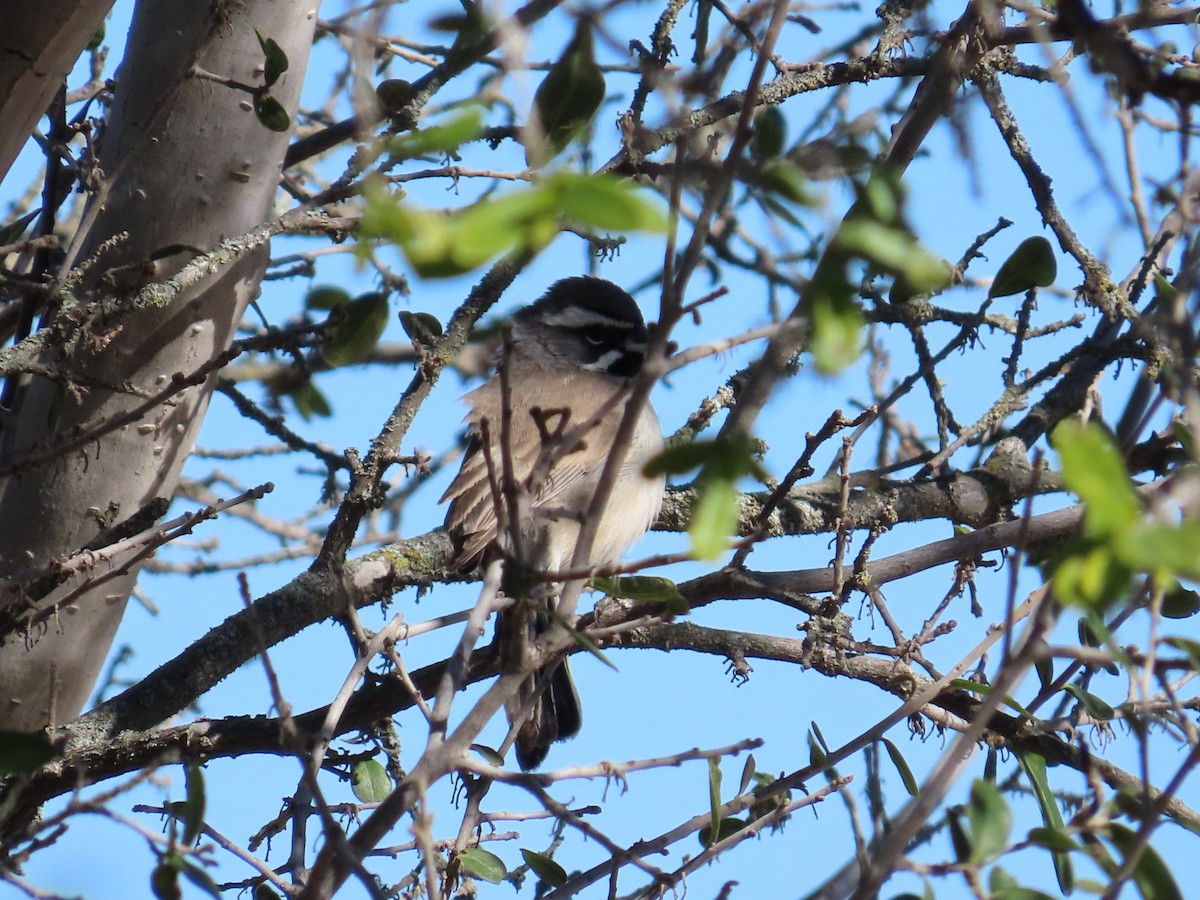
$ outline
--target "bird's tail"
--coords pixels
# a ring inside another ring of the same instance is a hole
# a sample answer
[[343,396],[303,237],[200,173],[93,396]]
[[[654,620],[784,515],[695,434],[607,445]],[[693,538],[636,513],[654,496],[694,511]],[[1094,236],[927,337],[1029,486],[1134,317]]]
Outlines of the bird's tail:
[[[553,743],[573,737],[580,731],[582,724],[581,706],[568,663],[565,658],[532,674],[505,707],[510,726],[524,714],[515,741],[517,761],[522,769],[527,771],[540,767]],[[533,611],[519,606],[499,614],[496,638],[501,641],[502,665],[519,664],[530,639],[544,632],[550,626],[550,615],[545,611]]]
[[525,705],[519,699],[528,698],[534,691],[541,691],[528,716],[519,728],[515,743],[517,760],[522,769],[526,771],[539,768],[554,742],[571,738],[580,731],[582,723],[580,702],[567,661],[563,659],[551,668],[534,674],[518,694],[518,702],[514,704],[515,709],[510,711],[510,722],[514,713]]

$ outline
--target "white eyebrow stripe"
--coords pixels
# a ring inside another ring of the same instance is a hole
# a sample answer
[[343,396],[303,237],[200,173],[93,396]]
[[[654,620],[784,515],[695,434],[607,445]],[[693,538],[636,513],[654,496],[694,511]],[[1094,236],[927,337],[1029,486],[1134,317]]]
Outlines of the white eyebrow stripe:
[[631,330],[635,325],[626,320],[614,318],[599,312],[578,307],[568,307],[556,312],[547,314],[542,318],[546,324],[571,328],[599,327]]

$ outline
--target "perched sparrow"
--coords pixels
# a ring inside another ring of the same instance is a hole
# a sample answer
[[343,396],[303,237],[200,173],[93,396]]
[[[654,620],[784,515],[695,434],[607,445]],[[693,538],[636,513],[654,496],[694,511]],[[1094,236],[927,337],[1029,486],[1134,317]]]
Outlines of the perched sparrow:
[[[568,447],[561,438],[593,419],[604,404],[622,392],[642,368],[648,333],[636,301],[615,284],[593,277],[572,277],[556,282],[541,299],[513,315],[510,353],[505,362],[507,392],[498,373],[467,395],[469,443],[460,471],[441,499],[450,503],[445,524],[458,549],[457,566],[465,568],[499,557],[525,565],[534,573],[569,569],[582,523],[607,460],[625,409],[626,396],[608,409],[578,443]],[[614,563],[652,525],[660,510],[664,481],[643,475],[643,465],[664,448],[661,429],[652,407],[644,406],[600,522],[587,562],[594,567]],[[540,766],[553,742],[573,737],[582,725],[579,701],[565,660],[532,676],[506,708],[511,724],[533,695],[541,694],[519,727],[516,742],[517,761],[526,770]],[[559,587],[530,588],[530,598],[501,613],[496,627],[503,660],[526,647],[530,638],[550,627],[549,608]],[[502,455],[507,452],[513,481],[528,499],[515,526],[498,527],[498,513],[510,498],[499,486],[506,468]],[[502,422],[506,405],[512,416],[506,428]]]

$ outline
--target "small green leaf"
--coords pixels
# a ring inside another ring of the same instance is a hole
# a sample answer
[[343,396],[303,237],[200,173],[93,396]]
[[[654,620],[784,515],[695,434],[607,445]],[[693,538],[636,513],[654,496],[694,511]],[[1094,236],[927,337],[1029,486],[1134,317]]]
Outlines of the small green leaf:
[[214,881],[204,869],[186,860],[181,865],[181,872],[187,880],[210,896],[219,900],[221,896],[220,890]]
[[253,105],[253,110],[260,123],[269,130],[279,133],[288,132],[291,127],[290,117],[281,103],[269,94],[262,94],[254,96]]
[[434,315],[424,312],[415,312],[403,309],[399,314],[399,321],[405,332],[416,344],[426,346],[430,345],[443,334],[441,322]]
[[581,18],[573,38],[560,58],[553,64],[536,90],[531,115],[531,127],[525,129],[526,163],[532,168],[540,167],[564,150],[589,124],[601,105],[606,92],[606,82],[602,71],[595,59],[593,37],[590,23]]
[[591,581],[596,588],[611,596],[642,602],[662,604],[666,607],[666,611],[676,614],[685,614],[690,612],[690,607],[678,588],[677,584],[670,579],[658,576],[633,576],[625,575],[613,579],[596,577]]
[[89,40],[84,50],[91,51],[98,49],[103,43],[106,33],[106,23],[102,20],[100,25]]
[[473,876],[494,884],[499,884],[509,875],[503,862],[498,856],[478,847],[462,849],[457,853],[456,858],[464,871]]
[[[958,678],[949,682],[948,687],[952,689],[961,690],[985,696],[990,695],[992,690],[990,685],[984,684],[970,679]],[[1013,698],[1006,695],[1001,702],[1024,717],[1032,719],[1033,714]]]
[[522,848],[521,854],[529,868],[536,874],[540,881],[549,886],[556,887],[566,883],[568,876],[563,867],[550,857]]
[[734,817],[721,818],[717,826],[715,839],[713,835],[713,829],[711,823],[699,831],[698,836],[702,846],[707,847],[724,840],[742,830],[748,824],[746,820]]
[[[721,798],[722,773],[719,760],[709,757],[708,764],[708,780],[710,807],[710,824],[707,830],[710,837],[719,834]],[[702,842],[706,845],[713,841],[704,841],[702,836]]]
[[813,297],[810,306],[810,322],[811,332],[810,349],[817,368],[824,373],[836,373],[852,363],[860,356],[863,346],[864,318],[862,312],[855,303],[824,293]]
[[150,880],[153,894],[159,900],[181,900],[182,894],[178,881],[181,861],[175,855],[163,859],[152,871]]
[[1115,712],[1111,706],[1097,696],[1072,683],[1064,684],[1063,689],[1077,699],[1090,717],[1102,721],[1109,721],[1115,717]]
[[959,863],[966,863],[972,858],[971,840],[962,820],[962,807],[955,807],[947,810],[947,824],[950,837],[955,856],[955,861]]
[[[1064,823],[1058,803],[1049,786],[1046,763],[1043,757],[1034,753],[1018,753],[1018,761],[1030,784],[1038,804],[1046,831],[1061,834],[1064,829]],[[1075,885],[1073,866],[1067,852],[1052,851],[1052,857],[1059,886],[1064,894],[1071,894]]]
[[392,789],[392,784],[384,766],[374,759],[364,759],[353,764],[351,771],[351,784],[354,795],[363,803],[380,803],[387,798]]
[[265,38],[256,30],[256,35],[264,55],[264,75],[265,85],[268,89],[273,86],[284,72],[288,70],[289,62],[287,55],[274,39]]
[[1057,274],[1057,264],[1052,245],[1045,237],[1036,236],[1024,240],[1000,267],[988,292],[988,298],[1004,297],[1025,292],[1034,287],[1045,287],[1053,284]]
[[[1163,580],[1177,576],[1195,579],[1200,577],[1200,522],[1186,521],[1176,525],[1136,522],[1128,530],[1116,546],[1120,559],[1127,565],[1139,571],[1156,573],[1162,576]],[[1193,610],[1174,617],[1181,618],[1192,614]]]
[[668,226],[668,218],[659,208],[651,204],[631,182],[606,174],[583,175],[559,171],[544,182],[544,188],[553,192],[558,210],[569,219],[583,227],[615,232],[644,231],[664,233]]
[[327,398],[313,382],[309,381],[289,394],[291,399],[301,417],[306,421],[310,421],[315,416],[323,418],[327,418],[332,415],[333,410]]
[[[1162,858],[1152,846],[1147,845],[1142,848],[1141,856],[1133,872],[1133,878],[1143,900],[1183,900],[1183,895],[1170,870]],[[1122,824],[1113,822],[1105,828],[1105,835],[1125,859],[1140,844],[1137,833]]]
[[0,246],[10,245],[19,242],[30,224],[41,214],[41,208],[34,210],[3,226],[0,230]]
[[702,466],[712,474],[730,480],[746,475],[757,476],[762,475],[762,467],[754,455],[754,444],[741,437],[708,440],[704,439],[673,444],[647,462],[642,471],[649,478],[684,474]]
[[757,182],[760,187],[781,199],[800,206],[809,207],[814,206],[817,200],[803,171],[793,161],[786,159],[774,159],[763,164],[757,171]]
[[779,156],[783,151],[786,141],[787,125],[785,117],[778,106],[772,105],[759,110],[753,121],[753,135],[750,142],[750,149],[753,156],[759,160],[771,159]]
[[918,795],[919,786],[909,766],[898,748],[890,740],[886,739],[880,739],[883,745],[900,776],[907,792],[914,797]]
[[738,795],[746,791],[754,777],[756,768],[756,762],[753,753],[750,753],[745,761],[739,783]]
[[725,479],[716,478],[707,480],[698,486],[699,495],[693,509],[688,531],[691,542],[691,550],[693,557],[699,560],[713,560],[725,553],[729,547],[729,540],[736,527],[739,509],[739,495],[733,484]]
[[1190,639],[1181,637],[1166,637],[1163,642],[1172,647],[1183,652],[1188,656],[1193,668],[1200,670],[1200,641]]
[[359,297],[342,307],[344,318],[331,329],[322,348],[322,356],[331,367],[340,367],[361,362],[373,352],[387,325],[389,314],[387,298],[382,294],[371,292]]
[[1034,827],[1028,832],[1027,841],[1050,850],[1068,852],[1079,850],[1081,845],[1064,832],[1045,827]]
[[494,749],[488,746],[476,743],[470,744],[470,749],[478,754],[482,757],[490,764],[497,767],[503,767],[505,763],[503,757]]
[[1125,464],[1118,449],[1106,432],[1093,422],[1083,426],[1071,418],[1060,423],[1052,432],[1051,443],[1061,458],[1064,480],[1069,490],[1077,494],[1087,507],[1086,530],[1088,534],[1099,537],[1123,534],[1140,518],[1141,504],[1131,484]]
[[978,863],[988,862],[999,857],[1007,847],[1012,824],[1012,813],[996,785],[978,778],[972,786],[966,812],[971,831],[972,843],[971,862]]
[[471,106],[459,111],[442,122],[389,139],[384,146],[393,160],[402,160],[429,155],[450,153],[462,145],[478,138],[483,133],[483,110],[477,106]]
[[189,761],[185,769],[186,814],[183,818],[184,829],[181,842],[186,846],[196,842],[202,832],[206,810],[206,792],[203,772],[199,763],[195,761]]
[[1165,592],[1160,613],[1165,617],[1172,619],[1181,619],[1193,616],[1200,611],[1200,593],[1186,588],[1177,582],[1174,587]]
[[55,748],[44,731],[28,732],[0,730],[0,777],[33,772],[55,757]]
[[313,287],[306,295],[304,305],[307,310],[329,310],[350,302],[352,296],[343,288],[327,285]]

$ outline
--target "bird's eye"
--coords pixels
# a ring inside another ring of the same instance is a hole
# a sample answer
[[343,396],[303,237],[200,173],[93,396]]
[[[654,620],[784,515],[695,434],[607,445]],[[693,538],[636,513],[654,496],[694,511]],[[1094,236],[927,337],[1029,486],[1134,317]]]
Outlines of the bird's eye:
[[605,338],[601,336],[591,333],[584,333],[584,337],[587,342],[593,346],[602,346],[605,342]]

